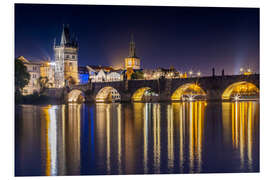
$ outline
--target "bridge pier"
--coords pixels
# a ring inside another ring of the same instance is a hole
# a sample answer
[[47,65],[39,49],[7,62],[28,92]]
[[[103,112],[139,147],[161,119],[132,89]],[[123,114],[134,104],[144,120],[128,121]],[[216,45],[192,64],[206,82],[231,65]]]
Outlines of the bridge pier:
[[214,90],[212,89],[210,90],[209,90],[205,93],[207,93],[206,98],[207,100],[212,101],[222,101],[222,92],[218,90]]

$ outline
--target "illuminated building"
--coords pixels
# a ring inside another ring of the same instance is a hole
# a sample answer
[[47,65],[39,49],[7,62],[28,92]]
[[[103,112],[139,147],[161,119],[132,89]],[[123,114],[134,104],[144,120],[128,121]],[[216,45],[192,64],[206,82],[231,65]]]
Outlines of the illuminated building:
[[89,72],[87,68],[85,67],[80,67],[78,68],[79,74],[80,84],[84,84],[88,83],[89,79]]
[[52,63],[49,61],[41,61],[40,64],[41,62],[40,71],[40,77],[47,77],[48,79],[48,87],[50,88],[54,87],[54,71]]
[[28,71],[30,75],[30,79],[28,85],[24,86],[22,94],[25,95],[29,95],[34,93],[35,92],[40,92],[40,85],[39,81],[40,77],[47,77],[48,79],[48,84],[47,82],[48,88],[53,88],[54,86],[54,71],[53,66],[51,62],[47,60],[45,61],[30,61],[26,59],[22,56],[19,56],[17,59],[22,61],[27,68],[27,72]]
[[111,82],[114,81],[119,81],[123,80],[122,75],[122,71],[111,71],[111,72],[107,74],[107,81]]
[[121,69],[117,70],[115,69],[111,66],[86,66],[86,69],[87,67],[89,73],[89,77],[91,80],[91,82],[106,82],[119,81],[123,80],[123,71]]
[[240,68],[240,74],[243,75],[251,75],[252,74],[252,70],[249,68],[248,68],[245,70],[244,68]]
[[91,71],[89,71],[91,82],[106,82],[119,81],[123,80],[123,72],[120,70],[116,71],[112,70],[113,71],[108,72],[102,69],[97,72]]
[[136,56],[135,51],[135,43],[133,39],[133,35],[131,35],[131,38],[129,50],[129,55],[126,59],[125,57],[125,69],[127,70],[129,68],[136,69],[140,69],[140,58]]
[[106,73],[107,75],[106,70],[105,72],[102,68],[100,71],[95,73],[92,75],[91,75],[90,79],[91,77],[91,82],[102,82],[106,81]]
[[39,62],[31,62],[26,59],[22,56],[19,56],[17,59],[23,62],[26,67],[28,72],[29,72],[30,76],[29,83],[23,88],[22,93],[24,95],[29,95],[35,93],[33,92],[37,92],[37,94],[40,90],[39,77],[40,79],[40,71],[41,63]]
[[64,26],[63,28],[60,45],[56,46],[54,42],[55,67],[55,85],[58,89],[62,87],[66,84],[77,84],[79,83],[78,70],[78,42],[72,36],[71,38],[69,28],[68,26]]

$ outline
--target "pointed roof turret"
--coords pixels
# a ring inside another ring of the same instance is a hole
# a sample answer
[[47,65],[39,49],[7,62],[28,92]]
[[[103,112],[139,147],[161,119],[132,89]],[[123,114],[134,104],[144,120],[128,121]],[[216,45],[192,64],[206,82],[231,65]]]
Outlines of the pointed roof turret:
[[135,44],[134,40],[133,33],[131,33],[130,45],[129,50],[129,57],[136,57],[135,50]]
[[61,43],[59,44],[64,45],[70,43],[70,35],[69,26],[65,26],[63,23],[63,29],[61,37]]

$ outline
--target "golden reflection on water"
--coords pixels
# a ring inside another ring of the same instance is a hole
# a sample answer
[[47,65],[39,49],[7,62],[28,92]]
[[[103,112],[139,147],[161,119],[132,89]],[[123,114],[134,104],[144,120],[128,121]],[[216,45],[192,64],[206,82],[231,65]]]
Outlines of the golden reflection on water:
[[144,107],[143,115],[144,113],[143,120],[143,146],[144,152],[143,159],[144,169],[144,173],[147,173],[148,171],[148,126],[149,118],[150,114],[149,116],[150,104],[148,103],[146,103]]
[[[190,173],[199,172],[201,171],[202,155],[202,144],[204,128],[204,117],[206,102],[202,101],[197,101],[193,102],[189,102],[173,103],[174,117],[178,124],[179,142],[179,155],[180,169],[183,173],[183,165],[185,162],[185,157],[187,157],[189,162],[189,167]],[[189,147],[189,154],[185,154],[185,147],[187,144]],[[184,142],[187,140],[186,136],[188,136],[188,142]],[[185,131],[188,130],[188,132]]]
[[160,160],[161,152],[160,135],[160,104],[153,104],[153,137],[154,145],[153,149],[154,157],[154,170],[156,173],[160,173]]
[[[94,137],[94,144],[95,162],[86,162],[96,167],[97,171],[112,174],[116,172],[119,174],[128,174],[136,172],[139,168],[141,173],[184,172],[197,173],[202,171],[202,152],[204,141],[205,127],[205,111],[207,103],[204,101],[196,101],[192,102],[177,102],[168,104],[152,103],[135,103],[131,104],[109,103],[99,103],[95,104],[95,110]],[[81,159],[82,145],[81,137],[82,135],[81,129],[83,117],[82,112],[84,105],[73,103],[65,105],[40,107],[41,127],[40,133],[42,154],[44,162],[44,175],[53,175],[80,174],[83,159]],[[231,148],[236,152],[239,159],[240,169],[248,168],[252,172],[254,152],[254,138],[257,138],[255,130],[258,129],[259,104],[256,102],[230,102],[222,103],[222,128],[224,146]]]
[[80,164],[81,160],[80,157],[81,145],[80,141],[81,129],[81,104],[73,103],[69,103],[67,109],[68,107],[67,127],[66,140],[67,152],[66,150],[67,156],[67,163],[70,174],[78,174],[80,171]]
[[173,110],[171,105],[168,105],[167,108],[167,129],[168,143],[167,143],[168,145],[167,150],[168,148],[168,169],[171,170],[173,169],[174,165],[174,134],[173,129],[174,131],[173,126]]
[[240,165],[242,170],[247,165],[249,170],[252,171],[252,165],[253,161],[252,157],[253,149],[255,134],[254,130],[258,123],[259,117],[258,119],[259,113],[258,109],[259,107],[259,103],[255,101],[246,101],[242,102],[222,103],[223,113],[223,119],[224,139],[226,139],[226,143],[229,143],[228,137],[232,137],[231,138],[232,147],[239,152],[240,156]]
[[118,139],[117,143],[118,151],[118,170],[119,174],[122,174],[123,173],[122,166],[122,117],[121,112],[122,114],[122,109],[121,104],[118,104],[117,109],[117,125],[118,129],[117,127],[118,133],[117,132]]
[[110,147],[111,149],[110,143],[111,145],[110,141],[111,137],[110,139],[110,123],[111,119],[110,114],[110,108],[111,108],[109,104],[107,107],[106,105],[106,157],[107,155],[106,159],[107,169],[107,173],[110,174],[111,170],[111,162],[110,160],[111,156]]
[[54,106],[50,106],[50,105],[43,108],[42,107],[41,115],[44,119],[43,120],[45,123],[44,129],[45,137],[45,162],[46,160],[45,167],[45,174],[46,176],[57,175],[58,173],[58,162],[57,145],[58,147],[57,137],[58,133],[57,132],[58,127],[57,129],[56,112],[56,107]]
[[[41,108],[41,133],[45,135],[42,137],[41,142],[45,141],[45,145],[44,149],[45,153],[45,176],[60,175],[65,175],[68,170],[70,174],[77,174],[80,170],[80,129],[81,113],[80,115],[81,105],[77,104],[68,104],[68,106],[63,105],[59,106],[53,106],[49,105]],[[65,121],[66,113],[67,112],[67,126]],[[66,112],[65,108],[69,109]]]

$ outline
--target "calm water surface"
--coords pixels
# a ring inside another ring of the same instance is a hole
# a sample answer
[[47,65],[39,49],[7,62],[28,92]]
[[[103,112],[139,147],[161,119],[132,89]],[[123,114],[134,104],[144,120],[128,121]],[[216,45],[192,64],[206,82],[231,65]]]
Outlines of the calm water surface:
[[71,175],[112,174],[184,173],[229,172],[259,172],[259,103],[254,101],[240,102],[209,102],[199,101],[197,102],[173,103],[131,103],[127,104],[115,103],[52,105],[45,106],[31,105],[24,105],[16,106],[15,131],[15,176],[46,175]]

